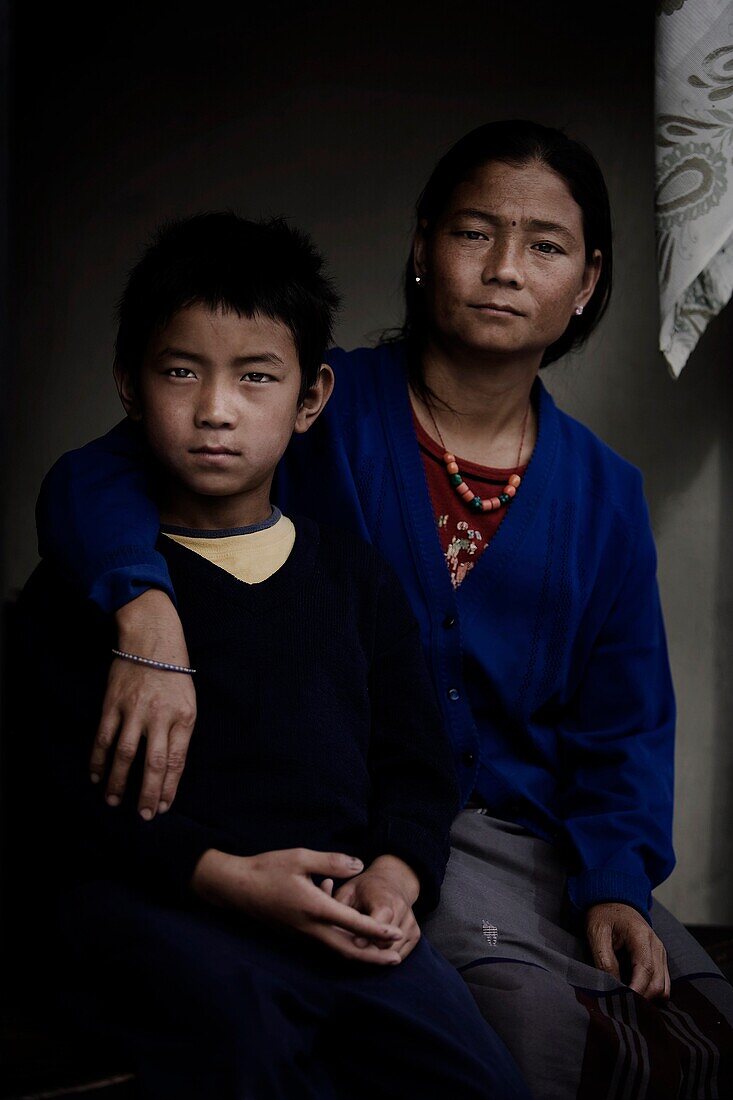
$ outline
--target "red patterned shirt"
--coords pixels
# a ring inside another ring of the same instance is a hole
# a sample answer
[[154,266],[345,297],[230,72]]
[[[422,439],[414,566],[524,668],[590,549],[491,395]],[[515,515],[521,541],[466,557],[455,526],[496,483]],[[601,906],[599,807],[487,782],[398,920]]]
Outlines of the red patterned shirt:
[[[471,569],[506,515],[508,506],[492,512],[475,513],[469,509],[450,484],[443,460],[443,447],[429,436],[413,414],[413,419],[427,480],[428,487],[441,543],[453,585],[456,589]],[[526,465],[509,469],[498,469],[479,465],[456,456],[456,461],[462,474],[469,486],[482,498],[498,497],[512,474],[524,475]]]

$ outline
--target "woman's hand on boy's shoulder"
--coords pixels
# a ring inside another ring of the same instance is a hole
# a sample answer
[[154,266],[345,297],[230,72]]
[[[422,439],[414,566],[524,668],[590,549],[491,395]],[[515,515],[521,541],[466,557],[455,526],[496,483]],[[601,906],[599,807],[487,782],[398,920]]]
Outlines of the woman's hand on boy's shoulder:
[[[176,795],[196,717],[196,697],[192,677],[188,674],[159,670],[116,657],[111,664],[100,722],[91,753],[90,766],[92,781],[102,782],[111,754],[112,761],[106,785],[106,797],[109,804],[117,806],[124,796],[130,768],[138,752],[141,738],[146,737],[144,772],[138,799],[138,810],[146,820],[168,809]],[[160,590],[151,588],[116,612],[119,650],[189,668],[188,652],[179,615],[169,597]]]
[[[393,945],[401,943],[404,934],[396,921],[386,921],[359,911],[330,896],[330,890],[315,885],[312,876],[326,876],[327,883],[357,875],[363,870],[362,862],[342,853],[329,853],[303,849],[287,849],[267,852],[247,857],[235,856],[211,848],[199,859],[191,881],[191,888],[203,900],[213,904],[235,909],[265,923],[287,926],[321,942],[346,958],[382,965],[396,965],[403,958]],[[357,946],[357,939],[363,940],[364,946]]]
[[[418,877],[409,865],[397,857],[386,854],[375,859],[365,871],[342,885],[334,895],[337,900],[378,921],[393,924],[400,928],[401,937],[393,946],[402,960],[409,955],[419,941],[421,933],[412,909],[419,895],[420,885]],[[364,949],[369,941],[360,936],[355,943]]]

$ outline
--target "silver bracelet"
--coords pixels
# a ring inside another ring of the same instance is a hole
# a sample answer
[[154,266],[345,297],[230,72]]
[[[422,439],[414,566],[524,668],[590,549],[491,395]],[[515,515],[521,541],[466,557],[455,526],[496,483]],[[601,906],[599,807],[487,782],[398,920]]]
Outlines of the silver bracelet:
[[154,659],[148,658],[113,648],[112,652],[115,656],[159,670],[189,674],[195,674],[196,669],[160,661]]

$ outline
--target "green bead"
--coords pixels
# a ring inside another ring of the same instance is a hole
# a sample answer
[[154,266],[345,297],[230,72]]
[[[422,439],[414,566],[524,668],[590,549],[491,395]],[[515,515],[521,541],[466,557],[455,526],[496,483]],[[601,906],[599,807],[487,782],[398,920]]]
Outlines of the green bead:
[[451,485],[455,487],[461,484],[463,480],[461,474],[459,473],[449,475],[449,480]]
[[472,510],[476,512],[481,511],[482,507],[482,502],[480,497],[476,496],[470,501],[469,505]]
[[498,498],[501,504],[505,505],[509,502],[510,498],[507,494],[501,493]]

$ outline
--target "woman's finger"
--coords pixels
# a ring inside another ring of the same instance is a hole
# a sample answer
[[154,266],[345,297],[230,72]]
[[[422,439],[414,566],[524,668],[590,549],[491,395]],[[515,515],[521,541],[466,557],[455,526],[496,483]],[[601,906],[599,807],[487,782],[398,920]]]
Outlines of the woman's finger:
[[669,1000],[671,993],[671,977],[670,975],[666,950],[662,945],[663,955],[664,981],[664,987],[662,997],[665,1000]]
[[323,892],[327,894],[327,896],[332,897],[333,893],[334,881],[330,878],[326,878],[321,882],[320,887]]
[[666,955],[666,951],[661,941],[655,936],[654,938],[653,949],[655,972],[653,980],[648,989],[648,994],[649,998],[668,999],[669,993],[669,975]]
[[157,725],[148,729],[144,771],[138,803],[138,811],[145,820],[151,820],[155,814],[162,796],[162,791],[168,760],[168,749],[169,743],[168,730],[166,726]]
[[186,722],[176,722],[169,732],[168,739],[166,768],[161,790],[158,812],[165,812],[171,805],[177,793],[178,787],[185,767],[188,749],[193,729],[193,723]]
[[[636,937],[627,944],[631,959],[632,971],[629,987],[643,997],[648,999],[656,993],[656,981],[658,977],[657,969],[651,943],[647,938]],[[663,988],[663,980],[658,989]]]
[[588,929],[588,940],[596,967],[614,977],[617,981],[621,981],[618,962],[613,945],[613,932],[611,924],[605,921],[595,924],[591,924]]
[[117,706],[109,703],[105,699],[101,719],[95,736],[89,761],[90,775],[92,781],[97,783],[101,781],[104,775],[109,751],[117,736],[121,721],[121,715]]
[[140,740],[144,733],[137,719],[128,717],[123,720],[123,724],[118,737],[114,752],[112,767],[109,774],[106,790],[106,800],[109,805],[116,806],[121,802],[125,789],[129,772],[137,754]]

